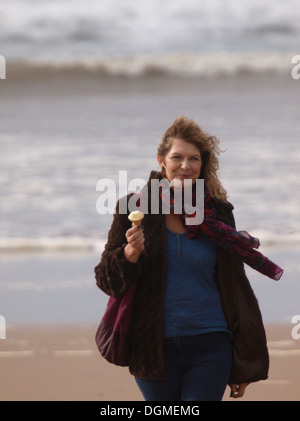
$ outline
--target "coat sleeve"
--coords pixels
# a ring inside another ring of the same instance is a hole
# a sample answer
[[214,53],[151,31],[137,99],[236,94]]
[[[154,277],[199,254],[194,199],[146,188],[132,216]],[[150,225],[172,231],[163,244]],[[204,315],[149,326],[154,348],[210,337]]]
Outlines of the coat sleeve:
[[108,238],[101,257],[100,262],[94,269],[95,277],[97,286],[105,293],[113,297],[117,297],[123,295],[127,290],[127,289],[141,278],[143,270],[143,252],[139,257],[138,261],[134,263],[129,262],[125,257],[124,252],[127,243],[125,236],[126,231],[132,226],[128,218],[128,214],[119,214],[119,201],[118,201],[112,224],[108,234]]
[[[269,360],[266,337],[262,318],[257,299],[252,289],[249,281],[246,275],[243,262],[222,250],[218,249],[218,278],[225,316],[227,320],[229,328],[233,334],[232,345],[232,367],[229,383],[249,383],[261,380],[265,380],[268,376]],[[235,221],[232,211],[228,209],[226,217],[222,218],[224,222],[235,228]]]

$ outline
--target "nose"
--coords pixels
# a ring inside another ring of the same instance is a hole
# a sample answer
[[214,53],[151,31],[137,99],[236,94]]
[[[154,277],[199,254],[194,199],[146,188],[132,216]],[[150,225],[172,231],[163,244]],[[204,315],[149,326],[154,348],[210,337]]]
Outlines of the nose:
[[181,166],[183,170],[190,169],[191,167],[190,163],[188,159],[189,158],[186,158],[182,160]]

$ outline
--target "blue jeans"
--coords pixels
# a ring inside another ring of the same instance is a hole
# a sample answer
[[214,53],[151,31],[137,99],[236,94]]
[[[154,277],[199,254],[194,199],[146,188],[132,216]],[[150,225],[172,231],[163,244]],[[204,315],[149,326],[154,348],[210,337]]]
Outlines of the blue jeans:
[[169,338],[165,338],[165,373],[166,377],[164,381],[149,381],[140,379],[136,377],[136,381],[146,401],[221,401],[230,375],[232,354],[231,353],[231,336],[225,332],[212,332],[199,335],[191,336],[184,336]]

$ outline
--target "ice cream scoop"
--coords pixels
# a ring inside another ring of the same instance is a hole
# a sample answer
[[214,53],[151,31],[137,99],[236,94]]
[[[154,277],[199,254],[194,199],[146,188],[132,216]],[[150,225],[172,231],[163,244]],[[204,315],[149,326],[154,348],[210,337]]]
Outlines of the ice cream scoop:
[[135,226],[141,225],[142,221],[144,217],[144,214],[138,210],[131,212],[128,218]]

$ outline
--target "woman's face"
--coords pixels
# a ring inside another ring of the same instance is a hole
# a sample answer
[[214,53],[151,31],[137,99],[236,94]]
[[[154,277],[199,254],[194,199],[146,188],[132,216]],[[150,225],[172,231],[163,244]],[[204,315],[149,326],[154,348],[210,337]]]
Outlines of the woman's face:
[[194,144],[186,142],[179,138],[174,138],[170,150],[164,158],[158,157],[158,161],[160,165],[165,167],[166,173],[166,178],[170,181],[176,178],[177,179],[181,180],[182,186],[185,179],[192,179],[192,183],[194,184],[200,175],[202,165],[202,161],[201,154],[199,150]]

